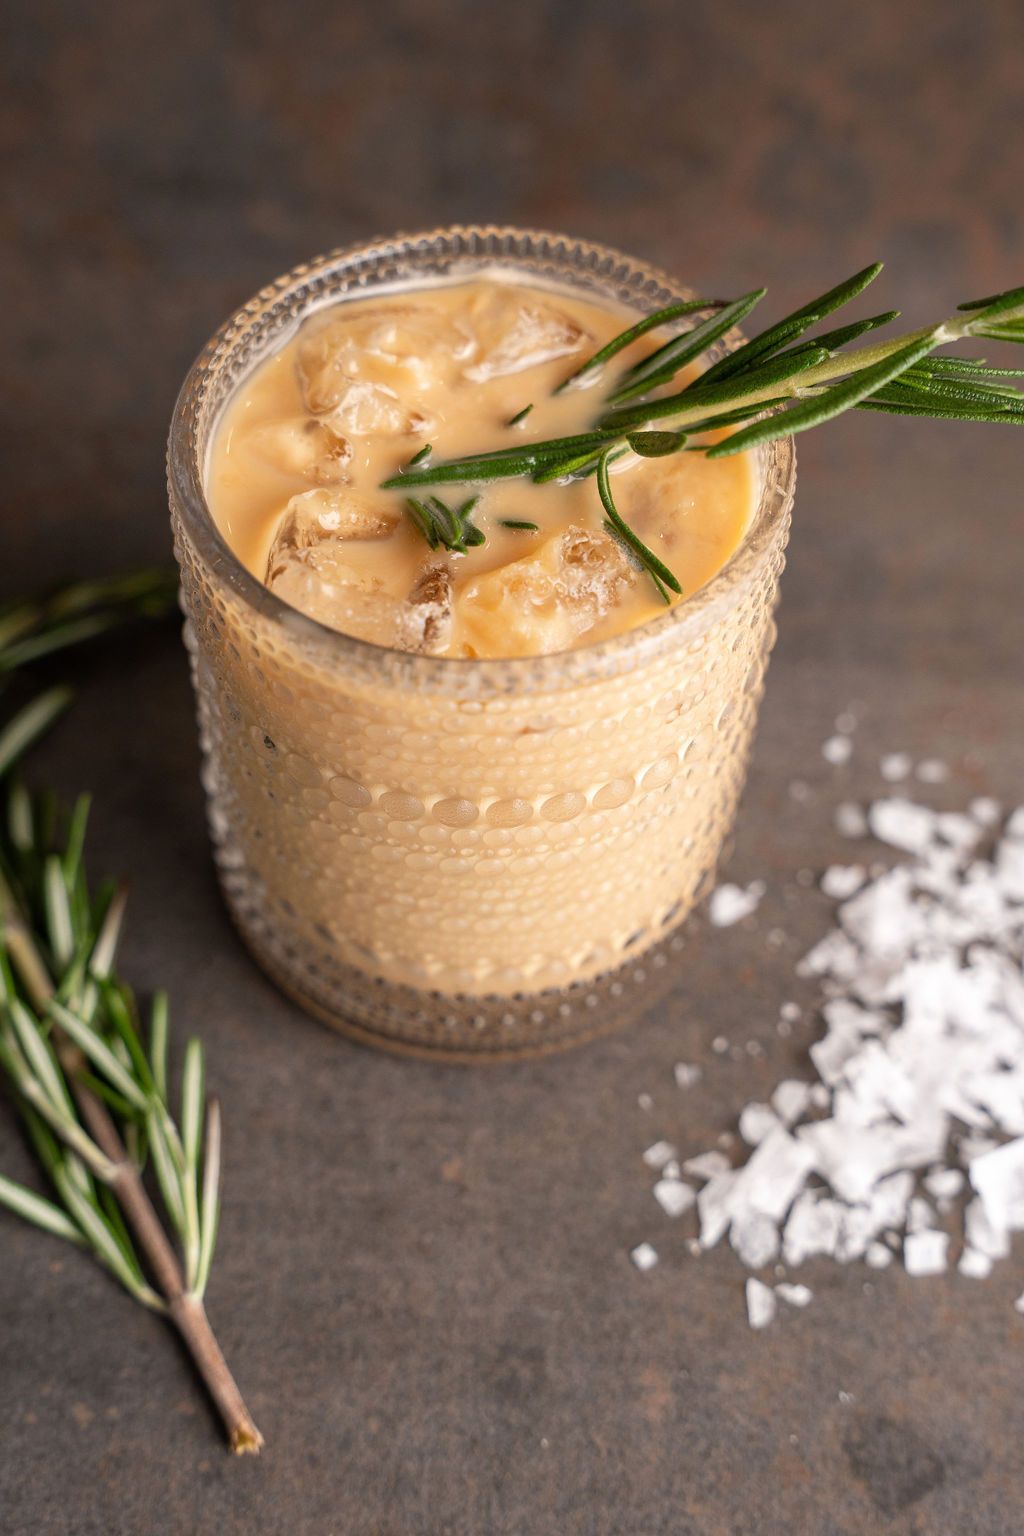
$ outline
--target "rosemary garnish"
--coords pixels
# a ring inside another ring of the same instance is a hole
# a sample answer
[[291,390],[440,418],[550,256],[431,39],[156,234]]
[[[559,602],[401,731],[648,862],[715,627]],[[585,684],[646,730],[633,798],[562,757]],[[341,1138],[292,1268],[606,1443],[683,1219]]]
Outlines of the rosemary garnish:
[[408,515],[424,537],[432,550],[442,547],[454,552],[465,553],[468,548],[485,543],[485,534],[470,521],[471,513],[480,500],[479,494],[474,494],[458,508],[451,508],[434,494],[423,500],[409,497],[406,503]]
[[505,423],[508,428],[513,428],[522,424],[530,414],[534,408],[532,403],[528,404],[515,414]]
[[416,452],[407,462],[410,467],[416,466],[424,462],[430,457],[432,450],[432,445],[428,442]]
[[620,540],[637,558],[650,575],[663,601],[667,604],[671,601],[666,588],[681,596],[682,590],[679,581],[671,571],[644,543],[618,512],[612,494],[608,470],[613,455],[607,451],[601,457],[597,472],[599,494],[606,516],[606,529]]
[[[155,994],[144,1033],[134,993],[115,972],[115,955],[125,907],[124,892],[110,885],[90,889],[83,859],[89,799],[83,796],[63,815],[50,793],[31,794],[12,771],[71,701],[68,689],[52,688],[21,708],[0,731],[0,1071],[7,1081],[55,1200],[0,1175],[0,1204],[48,1232],[90,1250],[135,1299],[175,1324],[225,1422],[233,1451],[257,1451],[262,1443],[210,1328],[203,1305],[219,1216],[220,1114],[215,1099],[204,1104],[202,1043],[190,1040],[183,1061],[180,1116],[172,1110],[168,1082],[168,1008],[165,994]],[[0,671],[10,672],[25,661],[105,630],[135,614],[166,612],[177,590],[177,574],[159,570],[113,582],[81,583],[45,599],[13,604],[0,613]],[[142,1177],[150,1163],[166,1216],[162,1224]]]
[[529,521],[522,520],[500,519],[500,526],[511,530],[532,531],[534,532],[539,531],[539,525]]
[[[670,395],[660,391],[754,308],[765,292],[758,289],[732,302],[696,300],[663,309],[632,325],[576,369],[553,393],[586,380],[638,338],[687,314],[714,311],[628,369],[611,388],[593,426],[582,434],[485,452],[396,475],[383,483],[385,488],[473,483],[527,476],[537,482],[595,475],[611,528],[627,543],[624,519],[608,512],[608,463],[628,450],[644,457],[690,450],[718,459],[817,426],[852,408],[945,420],[1024,424],[1024,391],[1006,382],[1019,374],[972,358],[931,356],[938,349],[962,340],[984,339],[1024,344],[1024,287],[965,303],[944,322],[846,352],[849,344],[897,318],[898,310],[871,316],[801,342],[800,337],[859,294],[877,277],[882,265],[875,262],[740,345]],[[661,594],[679,589],[648,563],[640,540],[630,546],[656,580]],[[692,441],[700,434],[736,428],[713,444]]]

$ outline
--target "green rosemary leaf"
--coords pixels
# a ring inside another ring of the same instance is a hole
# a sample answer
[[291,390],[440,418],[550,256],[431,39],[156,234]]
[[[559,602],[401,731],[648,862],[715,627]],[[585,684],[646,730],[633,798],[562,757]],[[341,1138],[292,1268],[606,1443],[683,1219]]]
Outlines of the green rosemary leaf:
[[1024,411],[1024,400],[1018,391],[958,378],[951,378],[935,375],[915,376],[912,370],[887,387],[890,391],[909,392],[927,396],[938,403],[960,403],[1010,411]]
[[620,352],[651,331],[689,314],[723,307],[723,301],[715,300],[695,299],[671,304],[647,316],[615,337],[583,363],[554,390],[553,394],[558,395],[584,377],[603,365]]
[[0,1205],[42,1229],[80,1246],[85,1246],[85,1239],[79,1229],[59,1207],[22,1185],[0,1175]]
[[913,373],[918,371],[951,376],[990,378],[1014,378],[1024,376],[1024,370],[992,367],[983,360],[970,359],[953,356],[930,356],[914,366]]
[[1011,311],[1024,310],[1024,285],[981,299],[964,302],[957,307],[961,311],[977,311],[976,320],[987,321],[1005,315]]
[[1008,342],[1018,344],[1024,342],[1024,322],[1014,320],[994,325],[987,325],[983,328],[972,328],[970,335],[983,339]]
[[419,451],[410,458],[407,462],[409,466],[415,466],[425,461],[430,455],[432,451],[432,445],[428,443],[423,446]]
[[912,416],[931,419],[996,424],[1024,425],[1024,413],[1016,412],[987,410],[981,407],[964,407],[932,405],[926,402],[921,404],[873,396],[857,404],[857,408],[895,415]]
[[647,547],[636,533],[617,511],[611,489],[608,470],[611,456],[607,451],[601,457],[597,471],[599,495],[609,524],[616,535],[640,560],[647,571],[655,577],[665,587],[678,594],[683,592],[679,581],[667,566]]
[[528,404],[515,414],[505,423],[508,428],[513,428],[523,423],[533,410],[533,403]]
[[169,1020],[169,1000],[166,992],[161,990],[154,994],[151,1004],[150,1041],[149,1060],[156,1093],[166,1106],[167,1100],[167,1063]]
[[127,986],[114,980],[108,980],[102,984],[102,994],[107,1015],[117,1034],[126,1052],[134,1073],[147,1097],[158,1092],[156,1080],[138,1033],[134,1000]]
[[728,305],[705,321],[669,341],[627,372],[608,398],[611,403],[621,403],[647,392],[672,378],[684,365],[696,358],[749,313],[766,293],[763,288],[751,292]]
[[81,869],[84,843],[91,804],[91,797],[87,794],[82,794],[76,799],[69,823],[62,863],[65,880],[70,888],[74,885]]
[[8,722],[0,733],[0,774],[5,772],[39,739],[46,733],[55,721],[69,706],[72,696],[69,688],[55,687],[42,694],[25,706]]
[[76,1080],[100,1098],[126,1123],[135,1123],[136,1110],[130,1102],[109,1085],[107,1081],[84,1069],[76,1074]]
[[744,428],[708,449],[708,458],[726,457],[759,444],[807,430],[833,418],[868,397],[932,350],[938,343],[937,331],[933,330],[872,365],[865,367],[817,395]]
[[195,1293],[202,1298],[206,1288],[216,1242],[220,1210],[221,1123],[219,1101],[212,1097],[207,1104],[206,1131],[203,1159],[203,1172],[199,1211],[200,1217],[199,1251],[194,1286]]
[[62,1030],[137,1112],[145,1113],[148,1107],[148,1096],[99,1034],[88,1026],[72,1012],[55,1000],[50,1001],[50,1014]]
[[194,1037],[187,1044],[184,1064],[182,1086],[181,1137],[187,1165],[193,1168],[198,1166],[201,1152],[203,1094],[204,1082],[204,1054],[201,1041]]
[[511,530],[532,531],[539,531],[539,525],[529,521],[505,519],[499,520],[500,526]]
[[630,449],[641,457],[650,458],[666,456],[675,453],[685,444],[686,434],[682,432],[652,431],[637,431],[628,435],[627,439]]
[[[601,423],[610,430],[624,431],[662,417],[676,415],[683,409],[707,409],[711,419],[716,415],[714,407],[720,405],[727,411],[734,409],[737,397],[746,394],[756,395],[782,385],[830,358],[831,354],[826,348],[809,349],[798,356],[791,357],[786,354],[767,360],[758,368],[734,380],[723,380],[705,386],[704,375],[678,393],[654,401],[616,409],[601,418]],[[755,408],[760,412],[765,408],[763,400]],[[695,428],[687,422],[686,432],[691,433]]]
[[810,348],[823,347],[828,349],[830,353],[835,353],[850,342],[873,330],[890,323],[899,317],[900,311],[894,310],[875,315],[823,333],[797,348],[792,348],[779,355],[793,357]]
[[405,504],[407,514],[427,542],[431,549],[436,549],[438,545],[438,540],[433,528],[433,521],[423,504],[415,498],[408,497]]
[[71,963],[75,950],[74,930],[69,899],[61,859],[56,855],[49,855],[43,863],[43,896],[51,951],[61,971]]

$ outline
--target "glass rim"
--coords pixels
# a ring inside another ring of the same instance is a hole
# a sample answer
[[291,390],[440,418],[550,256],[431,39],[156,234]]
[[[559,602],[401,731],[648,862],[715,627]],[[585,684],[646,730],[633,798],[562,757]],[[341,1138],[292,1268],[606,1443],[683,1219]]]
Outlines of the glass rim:
[[[570,291],[572,273],[616,280],[621,287],[657,289],[656,300],[637,302],[638,295],[617,293],[618,301],[641,314],[696,295],[673,277],[612,247],[551,232],[508,225],[453,225],[357,242],[302,262],[264,287],[220,326],[200,351],[186,375],[174,407],[168,441],[167,472],[170,494],[194,549],[209,569],[251,612],[331,670],[347,660],[369,667],[386,665],[394,680],[442,693],[507,694],[516,688],[552,690],[629,671],[661,652],[682,647],[708,630],[743,594],[771,556],[773,531],[789,510],[795,490],[796,456],[791,436],[752,449],[760,484],[757,504],[742,540],[730,558],[703,587],[659,616],[609,638],[560,652],[504,658],[443,657],[404,652],[337,631],[286,603],[245,567],[218,527],[207,502],[200,432],[206,426],[211,433],[239,383],[276,349],[270,345],[254,357],[206,424],[211,385],[239,346],[273,310],[286,306],[295,325],[319,307],[369,295],[357,278],[367,264],[403,256],[413,260],[442,244],[451,246],[453,260],[466,259],[466,276],[487,266],[530,274],[530,257],[548,259],[547,286]],[[315,290],[328,276],[344,280],[325,297]],[[738,344],[739,332],[727,337],[725,351]],[[404,287],[417,288],[414,274]]]

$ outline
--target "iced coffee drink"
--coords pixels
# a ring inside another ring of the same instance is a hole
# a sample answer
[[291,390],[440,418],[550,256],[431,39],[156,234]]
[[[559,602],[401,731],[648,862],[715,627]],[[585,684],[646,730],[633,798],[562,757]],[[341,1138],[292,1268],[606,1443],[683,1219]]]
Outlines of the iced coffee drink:
[[[585,365],[644,315],[685,294],[614,254],[505,231],[463,231],[330,257],[268,289],[217,337],[186,385],[171,441],[171,489],[199,699],[211,824],[229,907],[255,956],[306,1007],[369,1041],[448,1055],[548,1049],[612,1025],[627,991],[643,990],[644,956],[679,925],[706,883],[735,810],[758,702],[792,487],[789,445],[711,461],[699,452],[662,453],[652,439],[581,463],[559,462],[545,444],[589,442],[602,370]],[[537,474],[419,483],[425,468],[529,451],[538,444]],[[615,354],[616,374],[649,368],[674,331],[648,329]]]

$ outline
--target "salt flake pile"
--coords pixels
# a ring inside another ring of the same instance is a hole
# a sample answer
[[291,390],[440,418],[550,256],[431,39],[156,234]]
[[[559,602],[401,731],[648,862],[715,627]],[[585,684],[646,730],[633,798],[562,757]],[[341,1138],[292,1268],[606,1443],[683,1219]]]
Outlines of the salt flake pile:
[[[1024,1225],[1024,806],[995,834],[1000,810],[989,800],[974,801],[968,815],[943,813],[895,796],[875,802],[855,828],[851,807],[840,808],[839,829],[857,836],[867,827],[875,837],[911,858],[881,873],[853,865],[828,869],[821,886],[838,900],[837,925],[802,961],[797,971],[823,985],[825,1034],[809,1050],[819,1081],[786,1080],[765,1104],[748,1104],[739,1119],[740,1134],[752,1151],[739,1167],[716,1149],[677,1166],[668,1142],[648,1149],[647,1163],[659,1173],[654,1196],[670,1216],[687,1211],[698,1183],[699,1248],[710,1249],[726,1237],[743,1263],[754,1271],[780,1262],[793,1267],[816,1255],[883,1268],[899,1256],[909,1275],[941,1274],[954,1257],[962,1274],[981,1279],[1009,1252],[1011,1235]],[[801,1306],[812,1299],[806,1287],[782,1283],[773,1289],[753,1277],[746,1288],[750,1326],[767,1327],[777,1312],[776,1298]],[[688,1087],[695,1069],[679,1066],[676,1081]]]

